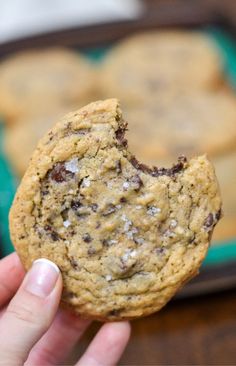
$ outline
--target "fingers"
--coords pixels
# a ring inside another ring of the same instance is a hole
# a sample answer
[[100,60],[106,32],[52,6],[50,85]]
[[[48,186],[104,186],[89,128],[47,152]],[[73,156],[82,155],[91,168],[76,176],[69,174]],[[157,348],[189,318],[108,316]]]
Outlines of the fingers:
[[51,327],[48,331],[42,338],[35,346],[31,352],[27,361],[25,365],[32,365],[36,366],[49,365],[61,364],[82,335],[90,323],[90,321],[82,319],[74,315],[70,312],[60,309]]
[[127,322],[119,322],[115,323],[108,323],[102,326],[83,356],[75,366],[82,366],[86,365],[93,366],[109,366],[116,365],[120,358],[128,342],[130,335],[130,324]]
[[0,364],[23,365],[31,349],[34,345],[42,336],[46,331],[50,325],[56,313],[60,299],[62,287],[62,280],[57,266],[53,263],[44,259],[34,262],[33,266],[26,276],[21,286],[7,308],[0,321],[0,353],[1,355]]
[[9,300],[10,300],[17,290],[21,283],[23,279],[25,272],[17,254],[16,253],[12,253],[12,254],[6,257],[0,261],[0,307],[1,307]]

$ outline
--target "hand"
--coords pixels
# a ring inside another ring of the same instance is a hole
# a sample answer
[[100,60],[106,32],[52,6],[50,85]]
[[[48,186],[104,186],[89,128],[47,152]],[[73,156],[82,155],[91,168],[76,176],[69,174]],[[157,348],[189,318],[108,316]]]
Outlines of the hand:
[[[40,260],[35,262],[26,276],[17,254],[13,253],[0,261],[0,365],[20,366],[24,364],[28,366],[56,365],[61,364],[88,326],[90,322],[77,317],[66,310],[58,309],[62,288],[62,279],[58,267],[52,262],[45,260]],[[104,323],[80,360],[76,365],[94,366],[115,365],[118,361],[128,341],[130,333],[130,326],[128,322]]]

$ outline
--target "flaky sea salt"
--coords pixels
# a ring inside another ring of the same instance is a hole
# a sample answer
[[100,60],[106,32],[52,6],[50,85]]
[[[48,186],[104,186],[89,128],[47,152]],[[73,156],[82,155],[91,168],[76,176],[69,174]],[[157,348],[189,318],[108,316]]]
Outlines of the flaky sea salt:
[[89,178],[84,178],[82,184],[83,187],[90,187],[90,185],[91,183]]
[[136,256],[137,255],[137,251],[134,249],[127,249],[121,258],[122,261],[124,262],[128,261],[128,260],[131,256],[132,258]]
[[124,214],[123,213],[121,217],[122,221],[127,221],[128,219],[126,215]]
[[171,232],[168,228],[164,233],[165,238],[166,237],[173,238],[177,235],[172,231]]
[[156,215],[156,214],[161,212],[161,209],[157,207],[153,206],[150,206],[147,211],[147,214],[152,216]]
[[79,172],[78,161],[78,159],[76,158],[72,158],[74,159],[69,160],[71,161],[65,162],[65,166],[66,170],[72,172],[72,173],[76,173]]
[[111,240],[107,240],[108,245],[113,245],[118,243],[118,241],[114,239],[109,239]]
[[112,280],[112,276],[108,274],[108,275],[105,276],[105,278],[107,281],[111,281]]
[[178,224],[176,220],[175,219],[171,219],[173,220],[170,220],[170,226],[169,224],[170,228],[175,228],[177,225]]
[[69,220],[65,220],[63,223],[64,227],[67,228],[71,225],[71,222]]
[[136,250],[132,250],[130,253],[131,258],[132,257],[135,257],[137,255],[137,251]]
[[127,220],[124,225],[124,231],[127,232],[129,231],[130,227],[131,225],[132,227],[132,222],[129,220]]
[[133,239],[134,234],[138,233],[138,229],[135,227],[133,228],[126,233],[126,234],[128,238],[129,239]]
[[129,188],[130,184],[130,183],[126,181],[126,182],[123,183],[123,189],[126,190]]
[[114,188],[113,187],[113,182],[112,181],[108,181],[107,183],[107,187],[110,189]]
[[144,239],[142,238],[135,238],[135,242],[140,245],[144,244]]
[[124,225],[124,232],[128,232],[130,228],[132,225],[132,221],[130,221],[128,217],[124,214],[122,214],[121,219],[121,220],[125,222]]

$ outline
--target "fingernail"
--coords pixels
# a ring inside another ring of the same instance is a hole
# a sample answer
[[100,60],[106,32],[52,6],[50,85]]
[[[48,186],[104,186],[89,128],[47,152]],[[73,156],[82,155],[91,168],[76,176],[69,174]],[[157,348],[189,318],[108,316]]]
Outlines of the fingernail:
[[47,259],[42,258],[34,261],[33,265],[28,273],[26,277],[26,282],[25,289],[29,292],[33,294],[43,298],[48,296],[54,288],[58,278],[60,271],[56,264]]

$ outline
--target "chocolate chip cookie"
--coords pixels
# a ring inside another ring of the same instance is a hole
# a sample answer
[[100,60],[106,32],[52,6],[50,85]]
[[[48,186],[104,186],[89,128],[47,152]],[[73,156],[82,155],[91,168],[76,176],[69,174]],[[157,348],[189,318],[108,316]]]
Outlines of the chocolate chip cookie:
[[26,170],[28,166],[30,158],[33,152],[37,145],[39,139],[54,125],[56,120],[65,114],[65,110],[58,107],[53,107],[43,111],[35,111],[34,109],[25,116],[18,119],[17,123],[12,124],[11,126],[7,128],[5,132],[4,145],[4,149],[7,156],[17,176],[22,177]]
[[160,92],[172,90],[211,90],[216,88],[221,84],[223,60],[213,40],[203,33],[199,32],[172,31],[153,31],[151,32],[141,33],[130,37],[119,43],[116,47],[112,48],[110,52],[105,59],[101,72],[101,87],[103,90],[103,96],[117,96],[124,104],[129,105],[134,103],[145,102],[151,97],[158,97]]
[[213,167],[204,155],[188,161],[183,155],[171,168],[149,167],[138,162],[128,150],[125,135],[127,124],[123,118],[116,98],[93,103],[73,113],[67,115],[40,141],[16,195],[10,214],[10,228],[12,240],[27,270],[35,259],[44,257],[56,262],[62,273],[64,284],[62,303],[70,307],[81,316],[104,320],[132,319],[152,313],[163,307],[179,288],[197,273],[200,265],[206,254],[213,229],[221,215],[221,201]]
[[26,51],[18,53],[1,62],[0,67],[0,114],[4,117],[5,121],[10,123],[26,114],[32,106],[39,111],[47,105],[53,105],[68,107],[70,111],[73,105],[78,106],[88,102],[93,94],[94,84],[93,70],[87,61],[82,56],[75,52],[61,48],[51,48],[32,51]]
[[211,92],[207,91],[195,92],[191,91],[187,93],[180,94],[176,93],[168,93],[164,99],[164,95],[156,99],[150,98],[144,106],[140,105],[135,108],[127,108],[125,115],[129,122],[129,127],[128,136],[131,148],[139,158],[149,163],[153,163],[158,159],[173,161],[173,157],[183,154],[190,157],[204,153],[208,154],[212,157],[234,148],[236,143],[236,97],[228,92]]

